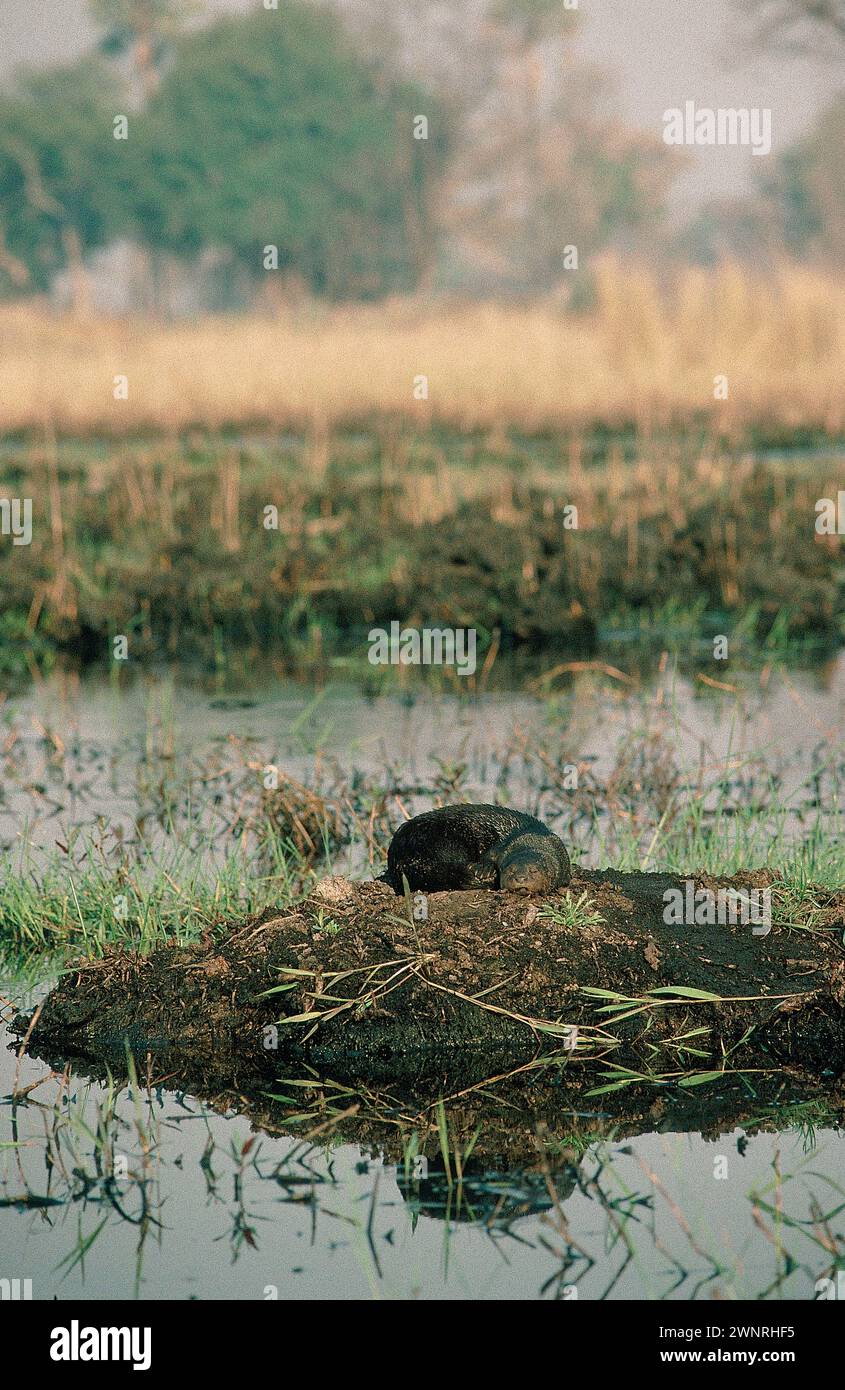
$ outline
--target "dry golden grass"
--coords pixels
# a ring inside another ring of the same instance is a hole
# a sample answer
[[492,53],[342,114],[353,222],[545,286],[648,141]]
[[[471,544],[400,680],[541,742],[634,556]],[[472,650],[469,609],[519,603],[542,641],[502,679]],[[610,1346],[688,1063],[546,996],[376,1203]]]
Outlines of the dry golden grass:
[[[589,423],[634,421],[645,430],[702,414],[726,429],[757,423],[842,430],[845,424],[845,285],[789,266],[770,279],[753,279],[732,266],[711,274],[688,269],[665,291],[647,273],[607,261],[598,268],[596,308],[580,317],[553,306],[397,302],[385,305],[330,308],[312,305],[279,318],[217,318],[173,325],[137,320],[84,322],[53,317],[44,308],[8,306],[0,312],[0,431],[49,427],[74,434],[264,423],[322,428],[388,413],[425,423],[433,419],[460,426],[578,427]],[[714,377],[728,376],[729,400],[714,400]],[[113,399],[114,377],[128,376],[129,399]],[[428,377],[429,400],[414,399],[414,378]]]

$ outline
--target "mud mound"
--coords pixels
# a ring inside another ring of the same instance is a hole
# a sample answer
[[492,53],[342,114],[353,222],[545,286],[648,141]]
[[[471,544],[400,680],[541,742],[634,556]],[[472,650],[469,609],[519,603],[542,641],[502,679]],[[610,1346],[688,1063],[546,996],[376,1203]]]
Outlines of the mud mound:
[[603,872],[577,874],[569,888],[545,900],[489,891],[429,895],[425,920],[415,920],[412,906],[381,884],[329,880],[295,911],[254,919],[200,944],[166,946],[145,957],[117,950],[69,969],[42,1007],[31,1038],[33,1049],[95,1058],[151,1053],[156,1071],[200,1069],[211,1087],[236,1088],[277,1072],[282,1057],[389,1082],[474,1064],[489,1076],[497,1062],[508,1069],[550,1054],[569,1066],[588,1061],[670,1076],[696,1070],[776,1069],[789,1064],[832,1080],[845,1072],[845,894],[820,894],[825,926],[812,929],[777,923],[777,881],[766,871],[696,883],[711,890],[773,887],[775,922],[768,934],[754,936],[751,925],[670,925],[663,921],[666,889],[685,891],[685,881],[668,875]]

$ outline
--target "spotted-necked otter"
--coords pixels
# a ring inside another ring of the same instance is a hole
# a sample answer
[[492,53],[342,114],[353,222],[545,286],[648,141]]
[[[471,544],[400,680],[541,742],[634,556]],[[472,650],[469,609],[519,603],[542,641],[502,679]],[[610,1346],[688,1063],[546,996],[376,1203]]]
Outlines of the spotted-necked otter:
[[561,839],[534,817],[512,809],[484,804],[446,807],[418,815],[398,828],[389,846],[387,871],[379,877],[399,895],[403,893],[403,874],[411,891],[430,892],[471,889],[498,889],[529,894],[544,894],[569,883],[571,872],[569,857]]

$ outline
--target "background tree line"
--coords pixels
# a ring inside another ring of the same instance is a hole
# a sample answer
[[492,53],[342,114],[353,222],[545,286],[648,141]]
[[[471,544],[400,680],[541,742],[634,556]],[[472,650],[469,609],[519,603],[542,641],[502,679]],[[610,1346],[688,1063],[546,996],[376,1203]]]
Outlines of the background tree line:
[[[222,265],[245,289],[268,288],[265,247],[278,247],[279,293],[294,283],[327,298],[371,297],[439,285],[546,292],[560,283],[568,244],[592,254],[610,246],[630,250],[670,241],[665,202],[680,163],[658,136],[630,130],[608,114],[612,105],[606,77],[575,58],[570,41],[578,19],[567,0],[472,0],[450,7],[427,0],[346,0],[341,12],[296,0],[199,28],[190,0],[89,0],[102,35],[98,53],[59,70],[23,76],[0,97],[0,294],[43,293],[59,271],[69,271],[84,296],[86,256],[121,239],[144,249],[153,278],[164,260]],[[722,254],[790,254],[841,266],[845,260],[845,96],[824,113],[814,130],[772,165],[752,197],[707,208],[675,244],[684,254],[707,260]],[[741,0],[765,41],[831,45],[845,41],[842,0]],[[128,140],[113,138],[117,115],[128,118]]]

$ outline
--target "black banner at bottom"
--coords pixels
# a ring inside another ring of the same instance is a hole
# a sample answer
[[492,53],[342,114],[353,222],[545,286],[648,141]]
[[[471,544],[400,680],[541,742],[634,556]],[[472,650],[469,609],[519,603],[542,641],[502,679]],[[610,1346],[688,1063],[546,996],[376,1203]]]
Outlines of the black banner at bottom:
[[[520,1325],[571,1337],[570,1349],[588,1357],[603,1373],[634,1370],[650,1377],[667,1371],[682,1381],[687,1368],[737,1366],[763,1372],[773,1367],[803,1374],[836,1366],[845,1328],[840,1301],[834,1297],[810,1303],[738,1302],[659,1303],[563,1301],[559,1303],[511,1303],[520,1309]],[[248,1373],[253,1354],[264,1357],[283,1342],[290,1354],[296,1324],[290,1325],[287,1306],[279,1303],[118,1302],[102,1303],[74,1301],[0,1303],[0,1334],[7,1352],[14,1344],[27,1370],[59,1383],[69,1374],[97,1375],[98,1371],[181,1372]],[[502,1323],[492,1340],[487,1316],[470,1342],[474,1368],[484,1365],[490,1347],[491,1369],[500,1368]],[[377,1301],[366,1315],[358,1302],[354,1312],[358,1337],[369,1327],[377,1331],[388,1308]],[[455,1306],[455,1329],[463,1335],[472,1327],[473,1309],[464,1302]],[[343,1372],[343,1340],[333,1334],[331,1354],[335,1374]],[[331,1326],[334,1334],[343,1330],[342,1302],[331,1303]],[[390,1303],[390,1332],[401,1330],[401,1306]],[[436,1303],[441,1320],[448,1303]],[[414,1336],[420,1335],[418,1306]],[[351,1353],[351,1371],[360,1353]]]

